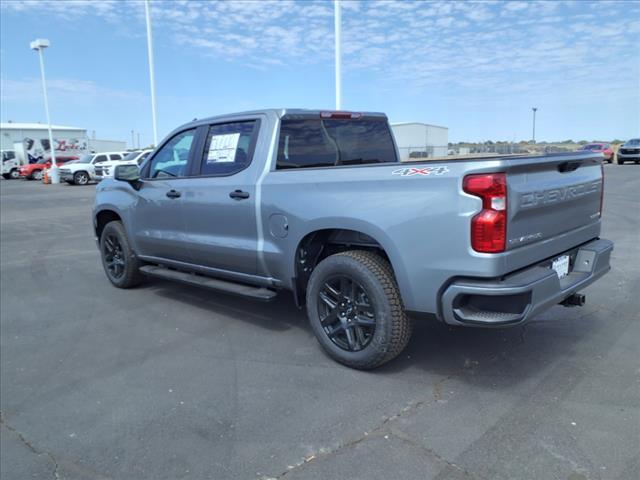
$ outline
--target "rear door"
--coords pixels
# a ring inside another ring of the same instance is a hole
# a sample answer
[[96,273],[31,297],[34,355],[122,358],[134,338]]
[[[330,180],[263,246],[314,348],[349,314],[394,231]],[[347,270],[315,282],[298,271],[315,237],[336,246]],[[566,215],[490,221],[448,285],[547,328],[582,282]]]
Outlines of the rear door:
[[197,129],[193,128],[179,132],[165,142],[145,166],[141,173],[142,183],[137,193],[138,199],[132,214],[132,222],[138,254],[184,262],[189,262],[190,258],[185,245],[185,227],[183,211],[184,193],[189,183],[189,161],[193,153]]
[[209,125],[194,159],[192,170],[193,175],[183,197],[186,227],[185,241],[193,262],[199,265],[244,274],[255,274],[257,270],[257,232],[255,204],[255,164],[252,165],[260,124],[260,118],[253,118]]
[[508,197],[507,250],[528,244],[545,241],[564,235],[573,235],[578,239],[581,233],[600,221],[602,185],[602,164],[600,155],[579,154],[575,155],[532,158],[528,158],[520,165],[517,159],[511,160],[511,166],[507,172],[508,188]]

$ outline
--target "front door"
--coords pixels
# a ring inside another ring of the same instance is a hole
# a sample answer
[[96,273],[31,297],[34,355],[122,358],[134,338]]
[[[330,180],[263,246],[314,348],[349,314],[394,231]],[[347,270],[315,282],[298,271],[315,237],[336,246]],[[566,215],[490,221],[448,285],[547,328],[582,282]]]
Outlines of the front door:
[[196,129],[191,129],[179,133],[170,139],[155,153],[141,173],[142,179],[141,185],[137,192],[138,202],[133,211],[132,223],[138,255],[155,257],[184,262],[190,262],[190,257],[185,244],[185,225],[183,212],[184,194],[189,184],[188,172],[189,160],[195,141]]
[[211,125],[208,128],[203,148],[194,157],[193,176],[190,180],[184,198],[186,229],[186,244],[194,263],[222,270],[245,274],[257,274],[257,231],[255,211],[255,188],[254,169],[250,168],[259,130],[259,119]]

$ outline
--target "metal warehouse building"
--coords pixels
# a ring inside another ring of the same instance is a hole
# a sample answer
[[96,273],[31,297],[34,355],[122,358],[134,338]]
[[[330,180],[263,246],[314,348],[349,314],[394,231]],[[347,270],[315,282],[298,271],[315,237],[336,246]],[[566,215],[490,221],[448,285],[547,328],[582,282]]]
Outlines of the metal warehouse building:
[[439,126],[416,122],[404,122],[400,123],[392,123],[391,126],[400,155],[400,161],[406,161],[412,159],[447,156],[448,148],[448,128]]

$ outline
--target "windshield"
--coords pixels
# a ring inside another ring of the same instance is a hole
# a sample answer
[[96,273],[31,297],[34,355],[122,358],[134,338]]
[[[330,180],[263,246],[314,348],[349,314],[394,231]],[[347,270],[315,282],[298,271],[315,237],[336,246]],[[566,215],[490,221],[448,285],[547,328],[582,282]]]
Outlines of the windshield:
[[74,163],[90,163],[93,157],[93,155],[89,154],[85,154],[79,159]]
[[140,153],[139,151],[133,151],[135,152],[131,152],[124,157],[123,160],[127,161],[128,160],[135,160],[136,158]]
[[635,145],[640,145],[640,138],[636,139],[631,139],[624,145],[630,145],[628,146]]
[[325,119],[305,117],[285,117],[281,124],[277,164],[277,169],[382,163],[397,162],[394,144],[386,118],[346,119]]
[[15,155],[13,151],[3,151],[2,154],[2,160],[3,162],[14,159],[15,157]]

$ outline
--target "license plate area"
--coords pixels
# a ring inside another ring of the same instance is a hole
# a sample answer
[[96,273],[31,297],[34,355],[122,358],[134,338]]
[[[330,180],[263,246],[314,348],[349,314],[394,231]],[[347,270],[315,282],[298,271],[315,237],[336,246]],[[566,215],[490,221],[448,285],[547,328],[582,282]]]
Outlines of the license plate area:
[[563,255],[551,261],[551,268],[557,273],[559,280],[567,276],[569,272],[570,260],[570,255]]

